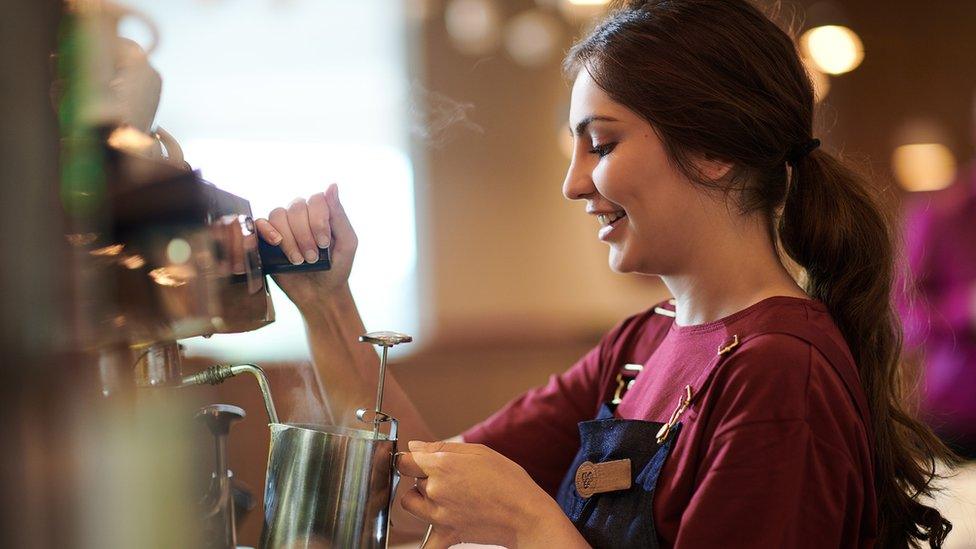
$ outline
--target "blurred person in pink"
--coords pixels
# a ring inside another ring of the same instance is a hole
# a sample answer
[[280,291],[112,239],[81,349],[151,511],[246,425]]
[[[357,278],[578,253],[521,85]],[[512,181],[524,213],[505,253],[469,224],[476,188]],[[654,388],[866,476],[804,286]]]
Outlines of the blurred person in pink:
[[[903,317],[907,350],[914,351],[923,368],[923,385],[921,393],[921,411],[923,416],[946,443],[964,458],[976,460],[976,158],[960,169],[954,183],[944,190],[917,194],[908,201],[905,218],[905,253],[910,275],[907,295],[899,297],[899,307]],[[973,97],[973,129],[976,136],[976,96]]]

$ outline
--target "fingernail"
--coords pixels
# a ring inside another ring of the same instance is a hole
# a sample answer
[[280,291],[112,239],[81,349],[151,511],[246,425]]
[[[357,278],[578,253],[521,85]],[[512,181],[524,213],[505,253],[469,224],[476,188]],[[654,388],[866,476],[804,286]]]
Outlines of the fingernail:
[[290,256],[289,255],[289,259],[293,265],[298,265],[303,264],[304,260],[300,254],[294,254]]
[[425,442],[413,440],[408,442],[408,447],[410,451],[421,451],[426,444]]
[[270,243],[276,245],[280,243],[282,239],[282,238],[281,234],[276,231],[271,231],[269,237],[270,235]]
[[306,250],[304,253],[306,261],[311,264],[317,262],[319,258],[318,252],[314,250]]
[[329,243],[329,237],[324,234],[317,234],[316,237],[316,242],[319,247],[322,248],[328,247]]

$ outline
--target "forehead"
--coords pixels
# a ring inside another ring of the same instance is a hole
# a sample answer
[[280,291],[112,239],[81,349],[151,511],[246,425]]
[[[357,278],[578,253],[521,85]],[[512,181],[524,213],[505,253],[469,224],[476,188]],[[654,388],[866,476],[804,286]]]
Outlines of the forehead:
[[608,116],[622,120],[634,116],[628,109],[616,102],[601,88],[594,81],[587,70],[581,69],[576,78],[573,86],[569,117],[570,124],[574,125],[578,121],[588,116],[599,115]]

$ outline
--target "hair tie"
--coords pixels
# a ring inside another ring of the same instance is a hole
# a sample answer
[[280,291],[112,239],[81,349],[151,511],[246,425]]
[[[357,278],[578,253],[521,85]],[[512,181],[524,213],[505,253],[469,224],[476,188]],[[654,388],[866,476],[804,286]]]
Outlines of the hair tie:
[[821,140],[814,138],[801,145],[793,147],[789,152],[787,156],[787,162],[795,166],[801,160],[807,156],[821,145]]

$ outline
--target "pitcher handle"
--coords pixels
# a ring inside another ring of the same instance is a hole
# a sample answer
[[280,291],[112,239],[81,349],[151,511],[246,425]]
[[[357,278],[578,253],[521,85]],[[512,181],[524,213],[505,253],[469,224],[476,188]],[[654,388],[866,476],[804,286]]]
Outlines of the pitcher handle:
[[[400,453],[397,449],[398,439],[397,440],[398,423],[398,419],[387,416],[390,427],[389,437],[393,444],[394,453],[391,462],[392,469],[391,490],[389,505],[387,509],[387,531],[389,534],[390,526],[390,520],[392,516],[392,511],[395,501],[401,476],[397,468]],[[389,535],[387,535],[387,548],[389,545]]]
[[393,476],[391,486],[392,486],[391,495],[391,507],[395,499],[396,495],[401,476],[396,467],[396,463],[398,460],[398,456],[395,454]]

